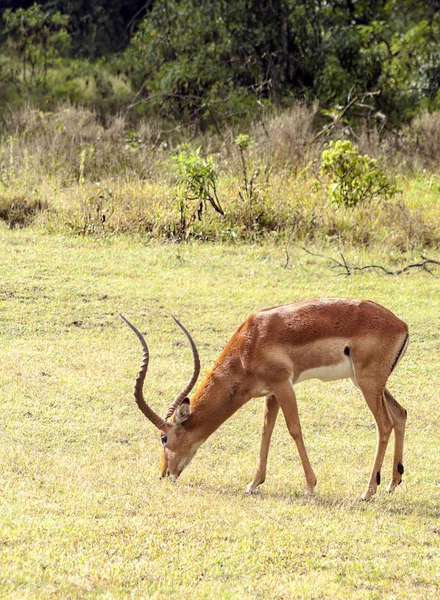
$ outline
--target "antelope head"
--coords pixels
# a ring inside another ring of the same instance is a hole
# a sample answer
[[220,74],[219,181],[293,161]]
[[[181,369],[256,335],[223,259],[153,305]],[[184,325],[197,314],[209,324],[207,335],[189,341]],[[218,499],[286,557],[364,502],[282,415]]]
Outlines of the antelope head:
[[200,443],[191,436],[185,426],[185,421],[190,417],[190,401],[187,396],[193,388],[198,378],[200,371],[200,361],[196,346],[191,336],[184,326],[173,316],[174,320],[186,336],[191,346],[194,363],[193,374],[184,389],[178,394],[168,410],[164,420],[146,403],[143,394],[143,385],[147,373],[149,361],[149,352],[147,344],[144,338],[137,328],[132,324],[121,314],[121,318],[134,332],[140,341],[143,349],[143,361],[136,379],[134,394],[137,405],[145,416],[159,431],[159,436],[162,447],[161,477],[170,476],[173,481],[177,479],[196,453]]

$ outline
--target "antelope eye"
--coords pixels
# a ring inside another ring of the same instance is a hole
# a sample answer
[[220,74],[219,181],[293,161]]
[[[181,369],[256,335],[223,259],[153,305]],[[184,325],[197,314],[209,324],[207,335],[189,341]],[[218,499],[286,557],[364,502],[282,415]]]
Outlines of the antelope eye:
[[167,442],[167,437],[164,433],[162,436],[161,434],[161,441],[162,445],[165,445]]

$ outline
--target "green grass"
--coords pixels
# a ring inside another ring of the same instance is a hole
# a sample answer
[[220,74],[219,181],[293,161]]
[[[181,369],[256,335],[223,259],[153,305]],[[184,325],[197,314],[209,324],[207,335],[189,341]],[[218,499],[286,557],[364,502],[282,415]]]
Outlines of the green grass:
[[[148,245],[127,237],[109,239],[45,236],[33,230],[10,230],[0,227],[1,264],[0,279],[0,598],[282,598],[327,599],[438,598],[440,593],[440,484],[438,465],[439,419],[438,415],[440,280],[424,273],[393,277],[365,273],[347,278],[334,276],[319,260],[291,248],[290,269],[284,269],[284,250],[268,245],[253,247],[222,245]],[[358,502],[373,460],[376,433],[372,417],[359,393],[348,383],[305,382],[297,392],[306,444],[318,479],[317,498],[308,500],[303,497],[304,479],[296,450],[281,416],[274,432],[266,482],[256,497],[244,496],[245,484],[251,480],[257,466],[262,400],[252,400],[206,442],[176,485],[159,480],[159,440],[134,403],[131,389],[142,358],[138,341],[117,316],[121,311],[146,333],[152,355],[145,396],[162,416],[191,373],[191,354],[183,336],[169,317],[173,312],[193,334],[202,356],[202,371],[208,369],[236,327],[252,310],[308,297],[339,296],[372,298],[395,311],[411,328],[411,344],[388,387],[408,410],[404,482],[392,497],[384,492],[391,469],[391,447],[386,455],[380,492],[371,503]],[[346,254],[352,262],[387,261],[355,250]]]

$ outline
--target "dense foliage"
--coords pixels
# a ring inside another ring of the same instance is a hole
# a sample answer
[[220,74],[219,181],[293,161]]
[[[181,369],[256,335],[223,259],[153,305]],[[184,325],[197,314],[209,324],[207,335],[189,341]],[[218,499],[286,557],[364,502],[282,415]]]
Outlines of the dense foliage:
[[[360,110],[347,111],[343,118],[354,120],[360,116],[396,125],[408,120],[422,108],[438,109],[440,101],[440,4],[433,0],[330,1],[325,3],[313,0],[159,0],[122,2],[118,0],[90,2],[83,0],[47,0],[38,8],[27,1],[13,2],[6,0],[2,21],[0,65],[4,81],[0,91],[3,102],[21,97],[17,92],[31,68],[44,73],[44,77],[34,78],[35,98],[45,106],[41,86],[50,88],[49,99],[73,101],[117,109],[130,107],[132,113],[153,114],[220,129],[223,120],[251,118],[266,105],[287,105],[294,99],[319,99],[321,105],[333,110],[348,103],[346,98],[370,96],[367,105]],[[51,23],[52,36],[58,30],[59,44],[48,43],[44,52],[30,54],[30,39],[44,39],[48,31],[47,23]],[[32,29],[17,26],[17,22],[30,23],[30,11],[41,16],[33,20]],[[69,59],[53,60],[67,50],[69,40]]]
[[6,10],[3,15],[4,31],[7,36],[8,42],[7,49],[11,55],[17,59],[22,67],[16,75],[13,68],[8,74],[9,78],[19,87],[32,88],[42,86],[44,90],[47,86],[47,76],[49,67],[53,64],[56,57],[66,50],[70,40],[66,29],[68,17],[57,12],[53,13],[43,10],[39,5],[35,4],[28,9]]
[[328,149],[323,150],[321,164],[321,174],[330,176],[332,184],[330,191],[331,198],[336,204],[351,207],[363,202],[369,202],[377,198],[387,199],[392,197],[398,192],[397,183],[377,165],[376,160],[366,155],[361,155],[357,147],[348,140],[339,140],[335,142],[330,142]]

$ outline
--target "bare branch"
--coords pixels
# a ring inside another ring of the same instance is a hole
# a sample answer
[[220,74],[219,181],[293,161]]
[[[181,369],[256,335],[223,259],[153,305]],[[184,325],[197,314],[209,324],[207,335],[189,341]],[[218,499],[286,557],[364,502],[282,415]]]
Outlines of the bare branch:
[[341,251],[340,254],[342,262],[329,256],[313,252],[305,247],[301,247],[304,251],[312,256],[327,260],[331,269],[343,269],[345,276],[350,276],[356,271],[377,270],[389,275],[396,276],[407,272],[412,269],[416,269],[427,272],[434,277],[438,277],[432,272],[432,266],[440,266],[440,261],[421,255],[421,260],[414,263],[408,264],[398,269],[394,270],[388,269],[382,265],[374,264],[368,264],[363,266],[349,265]]

